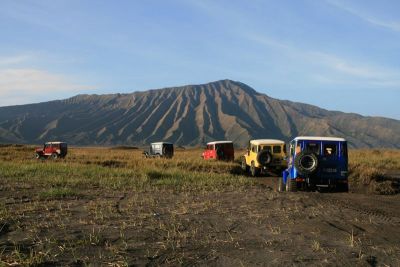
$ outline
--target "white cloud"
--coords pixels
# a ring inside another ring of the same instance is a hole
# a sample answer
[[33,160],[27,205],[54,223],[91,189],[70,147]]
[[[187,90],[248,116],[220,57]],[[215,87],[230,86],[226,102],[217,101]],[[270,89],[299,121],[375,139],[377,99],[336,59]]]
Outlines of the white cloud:
[[359,62],[349,59],[330,54],[318,52],[309,52],[305,54],[308,55],[309,59],[315,61],[316,65],[321,67],[309,75],[310,77],[314,77],[317,82],[328,84],[335,84],[346,85],[354,87],[364,88],[387,89],[400,89],[400,70],[396,69],[390,69],[363,62]]
[[375,76],[381,76],[381,71],[375,68],[367,67],[367,66],[354,63],[349,63],[349,60],[339,57],[335,55],[316,51],[312,52],[308,52],[307,54],[311,59],[324,65],[330,68],[347,75],[359,77],[364,78],[369,78]]
[[258,34],[246,34],[246,36],[245,36],[248,40],[256,42],[260,44],[267,45],[267,46],[288,51],[293,50],[290,46],[282,42],[266,36],[262,36]]
[[326,0],[326,2],[349,13],[361,19],[370,23],[371,24],[398,32],[400,31],[400,22],[398,21],[389,21],[379,18],[377,18],[371,15],[349,6],[334,0]]
[[334,54],[323,52],[316,50],[313,51],[299,48],[295,46],[267,37],[260,35],[252,34],[245,37],[249,40],[279,51],[280,55],[284,56],[292,60],[292,64],[298,63],[304,70],[308,69],[309,76],[317,82],[322,83],[357,85],[366,87],[387,88],[400,88],[400,69],[386,68],[367,62],[361,62],[348,58],[338,56]]
[[18,55],[9,57],[0,57],[0,66],[7,66],[19,64],[27,61],[31,59],[32,57],[31,55],[25,54],[20,54],[22,55]]
[[0,69],[0,106],[28,103],[40,100],[46,101],[52,99],[59,99],[66,95],[81,93],[82,90],[90,90],[94,87],[73,83],[70,79],[63,75],[52,73],[42,70],[29,68],[17,69],[8,68],[6,69]]

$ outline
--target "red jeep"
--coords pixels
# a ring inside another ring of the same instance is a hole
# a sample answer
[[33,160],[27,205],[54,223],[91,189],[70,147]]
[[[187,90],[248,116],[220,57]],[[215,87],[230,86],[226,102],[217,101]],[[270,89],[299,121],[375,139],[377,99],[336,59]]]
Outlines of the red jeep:
[[46,142],[43,148],[36,148],[35,151],[35,157],[38,159],[51,157],[52,159],[63,158],[67,155],[67,143],[63,142]]
[[231,141],[213,141],[215,142],[211,142],[207,143],[206,150],[202,153],[202,157],[207,160],[207,159],[211,159],[224,160],[233,161],[234,159],[234,153],[233,142]]

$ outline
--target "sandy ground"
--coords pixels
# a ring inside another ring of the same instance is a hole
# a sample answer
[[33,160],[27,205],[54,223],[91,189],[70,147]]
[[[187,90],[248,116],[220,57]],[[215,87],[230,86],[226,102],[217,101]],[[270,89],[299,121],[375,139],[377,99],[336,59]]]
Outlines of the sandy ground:
[[4,263],[12,265],[17,263],[36,264],[43,266],[82,266],[86,264],[115,266],[132,265],[145,266],[166,265],[235,266],[400,266],[400,195],[385,196],[350,193],[325,193],[311,192],[279,193],[274,190],[276,179],[258,178],[261,184],[237,191],[211,192],[175,192],[166,190],[154,192],[109,191],[97,189],[81,191],[78,197],[55,199],[43,199],[37,196],[37,188],[24,185],[0,185],[0,191],[3,219],[0,223],[0,257]]

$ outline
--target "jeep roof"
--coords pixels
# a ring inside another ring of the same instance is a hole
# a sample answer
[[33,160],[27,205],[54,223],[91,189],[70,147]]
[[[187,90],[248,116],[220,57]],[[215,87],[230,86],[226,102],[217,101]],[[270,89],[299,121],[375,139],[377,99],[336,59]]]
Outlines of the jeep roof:
[[250,143],[255,145],[272,144],[285,144],[285,142],[281,140],[273,139],[257,139],[255,140],[251,140]]
[[62,144],[67,142],[53,141],[51,142],[47,142],[44,144]]
[[299,140],[304,140],[321,141],[346,141],[346,139],[337,137],[329,137],[311,136],[300,136],[293,139],[294,140],[298,141]]
[[232,141],[214,141],[212,142],[208,142],[207,145],[219,144],[226,143],[232,143]]
[[159,145],[166,144],[173,145],[173,143],[167,142],[153,142],[155,143],[151,143],[151,145]]

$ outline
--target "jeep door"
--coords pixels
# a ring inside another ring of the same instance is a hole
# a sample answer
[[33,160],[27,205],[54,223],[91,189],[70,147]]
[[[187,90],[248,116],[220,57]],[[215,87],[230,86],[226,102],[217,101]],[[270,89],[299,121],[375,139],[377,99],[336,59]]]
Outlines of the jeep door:
[[234,160],[234,150],[233,143],[228,143],[224,144],[224,153],[226,158],[230,160]]
[[61,143],[60,146],[60,150],[62,155],[66,155],[68,150],[67,145],[67,143]]
[[210,145],[209,144],[208,151],[208,158],[211,159],[215,159],[216,157],[216,145],[214,144]]
[[258,166],[257,159],[258,147],[257,145],[251,144],[250,147],[250,153],[248,159],[248,165],[251,165],[251,162],[254,161],[257,168]]
[[45,144],[44,147],[44,154],[47,155],[51,155],[53,151],[52,150],[52,145],[50,144]]
[[283,157],[283,149],[282,145],[273,145],[272,148],[272,155],[273,157],[272,164],[277,165],[282,165]]

